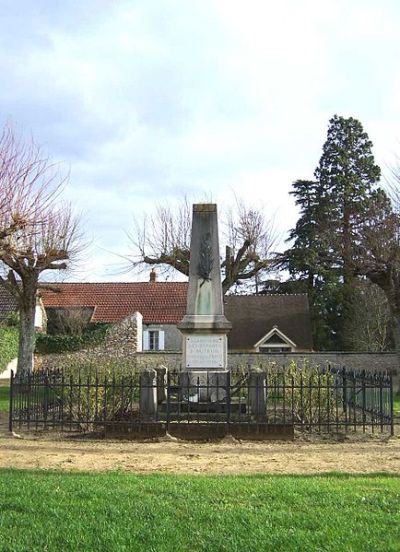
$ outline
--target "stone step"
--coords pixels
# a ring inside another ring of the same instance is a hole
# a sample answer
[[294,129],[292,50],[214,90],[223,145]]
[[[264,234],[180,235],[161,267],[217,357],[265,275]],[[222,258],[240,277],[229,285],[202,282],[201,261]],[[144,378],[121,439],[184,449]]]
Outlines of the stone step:
[[[170,413],[182,412],[205,413],[227,413],[229,409],[227,403],[199,402],[177,401],[171,401],[169,404],[169,409]],[[246,414],[246,403],[230,403],[230,412],[233,414]],[[167,403],[160,404],[160,412],[167,412]]]

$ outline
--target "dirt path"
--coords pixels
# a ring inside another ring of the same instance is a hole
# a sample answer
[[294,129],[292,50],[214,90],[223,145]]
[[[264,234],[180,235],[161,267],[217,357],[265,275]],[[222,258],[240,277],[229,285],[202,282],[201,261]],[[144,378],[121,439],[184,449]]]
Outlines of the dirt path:
[[226,440],[214,443],[199,443],[179,442],[167,440],[156,442],[108,441],[97,441],[82,439],[26,436],[22,439],[10,436],[3,425],[0,435],[0,467],[29,468],[76,471],[81,470],[90,471],[117,470],[140,473],[211,474],[254,474],[259,473],[282,474],[307,474],[337,471],[356,473],[384,472],[400,474],[400,438],[382,439],[378,438],[353,442],[346,441],[341,443],[323,442],[238,442]]

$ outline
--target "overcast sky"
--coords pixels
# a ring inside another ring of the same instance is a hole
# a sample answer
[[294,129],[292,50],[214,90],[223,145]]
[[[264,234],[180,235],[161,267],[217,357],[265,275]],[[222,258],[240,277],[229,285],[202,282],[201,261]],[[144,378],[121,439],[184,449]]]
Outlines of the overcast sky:
[[71,177],[66,194],[85,215],[87,232],[92,241],[89,257],[74,278],[89,281],[137,279],[131,274],[116,274],[115,268],[121,261],[108,252],[129,253],[130,244],[124,232],[133,230],[132,218],[153,210],[156,202],[172,203],[186,194],[192,200],[211,198],[221,206],[239,196],[264,208],[267,217],[275,216],[278,231],[283,235],[296,223],[296,209],[289,193],[293,180],[311,178],[321,154],[329,119],[335,114],[359,119],[373,142],[375,158],[385,173],[400,151],[400,32],[400,2],[396,0],[285,0],[277,1],[261,0],[0,0],[0,49],[1,75],[0,98],[2,121],[10,120],[34,138],[54,160],[63,162]]

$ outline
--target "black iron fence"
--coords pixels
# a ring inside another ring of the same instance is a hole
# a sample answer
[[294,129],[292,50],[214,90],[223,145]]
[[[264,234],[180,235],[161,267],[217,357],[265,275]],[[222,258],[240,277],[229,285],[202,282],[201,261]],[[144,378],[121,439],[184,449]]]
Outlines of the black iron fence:
[[17,427],[32,430],[54,429],[72,432],[128,433],[133,435],[152,436],[168,433],[189,438],[215,437],[229,434],[241,437],[293,437],[295,431],[325,433],[361,432],[365,433],[386,432],[393,434],[393,389],[390,375],[335,369],[277,367],[273,368],[233,372],[172,372],[165,369],[147,369],[130,373],[56,370],[11,376],[9,430]]

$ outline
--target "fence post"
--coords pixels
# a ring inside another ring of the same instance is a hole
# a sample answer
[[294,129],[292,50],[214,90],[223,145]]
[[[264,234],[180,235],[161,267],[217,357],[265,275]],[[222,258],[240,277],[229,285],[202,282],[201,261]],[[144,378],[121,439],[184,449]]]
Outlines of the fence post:
[[155,369],[148,368],[143,370],[140,376],[140,401],[139,408],[141,417],[143,417],[147,420],[155,420],[157,413],[157,373]]
[[364,370],[366,369],[362,370],[362,414],[363,424],[363,433],[365,433],[366,429],[366,407],[367,409],[366,400],[366,370]]
[[390,426],[391,436],[394,436],[394,404],[393,383],[393,377],[391,373],[389,375],[389,385],[390,405]]
[[231,410],[231,374],[230,369],[227,373],[226,378],[226,402],[227,408],[226,413],[227,429],[227,433],[229,436],[230,432],[230,428]]
[[10,383],[9,400],[9,431],[12,432],[13,428],[13,397],[14,377],[14,373],[12,369],[11,371]]
[[345,415],[345,419],[346,429],[347,431],[347,385],[346,368],[344,367],[342,368],[342,372],[343,402],[343,410]]
[[166,401],[167,401],[166,406],[166,432],[169,433],[170,429],[170,396],[171,390],[170,392],[171,382],[171,375],[169,369],[166,374],[167,378],[167,384],[166,382],[167,387],[166,392],[167,392]]
[[265,419],[266,413],[266,374],[262,372],[251,372],[249,376],[249,394],[250,410],[252,415],[256,418],[257,422]]

